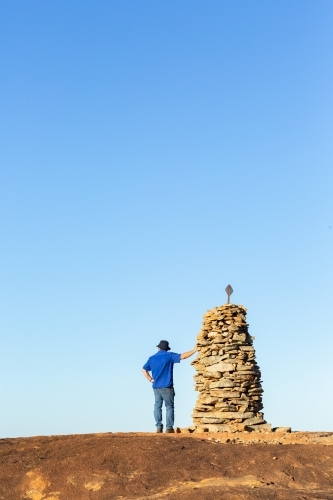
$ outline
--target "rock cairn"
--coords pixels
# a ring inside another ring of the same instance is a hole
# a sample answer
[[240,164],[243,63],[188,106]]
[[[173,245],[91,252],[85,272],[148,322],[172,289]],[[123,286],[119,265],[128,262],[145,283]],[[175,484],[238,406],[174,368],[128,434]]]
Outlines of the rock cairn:
[[198,356],[192,363],[197,372],[195,376],[195,389],[200,393],[192,416],[195,428],[198,432],[205,431],[217,432],[241,430],[271,430],[271,426],[265,422],[262,411],[263,407],[262,398],[261,373],[255,359],[255,351],[253,345],[254,337],[249,336],[246,318],[246,308],[240,305],[226,304],[208,311],[203,315],[203,325],[197,337]]

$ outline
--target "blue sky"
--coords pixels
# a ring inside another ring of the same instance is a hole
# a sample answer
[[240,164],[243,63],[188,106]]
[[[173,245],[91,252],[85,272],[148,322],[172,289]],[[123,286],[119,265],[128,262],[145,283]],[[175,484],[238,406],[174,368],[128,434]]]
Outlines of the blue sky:
[[[131,1],[2,1],[0,5],[0,208],[1,242],[0,249],[1,401],[0,436],[116,431],[154,431],[152,390],[139,371],[160,340],[167,338],[176,353],[192,349],[205,311],[226,301],[225,286],[232,283],[234,303],[245,304],[263,378],[265,418],[275,426],[290,425],[296,430],[332,430],[332,353],[333,147],[333,65],[333,6],[331,1]],[[188,359],[175,368],[176,398],[176,425],[188,426],[195,399],[192,368]]]

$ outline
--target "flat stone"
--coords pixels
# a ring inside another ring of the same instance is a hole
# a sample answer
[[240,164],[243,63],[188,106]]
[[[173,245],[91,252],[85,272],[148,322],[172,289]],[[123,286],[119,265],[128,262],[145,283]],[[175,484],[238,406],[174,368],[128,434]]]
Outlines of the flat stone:
[[[215,410],[216,410],[224,412],[240,412],[240,410],[234,405],[228,404],[227,402],[223,403],[217,403],[215,406]],[[245,413],[245,410],[244,411]]]
[[232,344],[224,347],[225,352],[235,351],[236,354],[238,351],[238,345],[236,344]]
[[[232,405],[240,406],[244,406],[248,407],[249,406],[249,402],[247,401],[243,401],[242,399],[238,398],[231,398],[226,401],[226,402]],[[238,409],[235,411],[241,411],[242,413],[244,412]]]
[[[206,363],[206,370],[209,371],[216,372],[214,371],[223,372],[221,373],[226,372],[233,371],[234,369],[234,365],[228,363],[220,362],[215,364],[211,363],[209,367]],[[215,356],[216,359],[219,356]]]
[[220,331],[213,330],[209,332],[208,335],[209,338],[216,337],[214,336],[220,335]]
[[247,340],[246,339],[246,334],[234,334],[233,337],[234,340],[243,341]]
[[207,419],[206,417],[201,419],[201,422],[205,424],[205,423],[208,424],[221,424],[223,421],[221,419],[217,418],[211,418]]
[[199,403],[205,405],[209,405],[214,404],[218,401],[218,397],[203,397],[205,398],[200,399],[202,398],[199,399]]
[[[227,397],[225,395],[223,391],[224,390],[214,389],[210,391],[211,395],[213,395],[217,397],[222,399]],[[229,404],[230,402],[231,401],[227,401],[226,404]],[[240,398],[239,401],[241,401]]]
[[209,372],[206,371],[204,375],[204,376],[208,378],[219,379],[222,377],[222,373],[220,372],[213,372],[209,371]]
[[211,390],[212,389],[225,388],[231,388],[236,386],[234,385],[236,385],[234,381],[226,379],[221,379],[215,382],[211,382],[209,386]]
[[[219,363],[221,360],[221,358],[222,357],[214,355],[216,356],[209,356],[203,357],[201,361],[204,365],[208,367],[208,366]],[[215,369],[211,371],[221,371],[219,370],[215,370]]]
[[[240,393],[239,392],[231,391],[221,391],[223,390],[219,391],[219,398],[240,398]],[[243,401],[240,399],[239,399],[239,401]]]
[[215,424],[208,424],[207,427],[209,432],[235,432],[236,428],[231,425],[225,424],[219,424],[221,425]]
[[251,412],[242,413],[238,412],[229,412],[215,411],[213,412],[208,412],[210,413],[205,415],[205,419],[216,418],[223,420],[242,419],[246,419],[253,418],[254,414]]
[[291,427],[278,427],[274,429],[273,428],[274,432],[283,433],[290,433],[291,431]]
[[253,372],[255,371],[254,367],[247,365],[238,364],[237,367],[237,371],[248,371]]
[[224,337],[221,335],[220,334],[216,335],[216,336],[212,338],[212,342],[215,344],[219,343],[220,342],[224,343],[222,342],[224,342]]
[[261,424],[257,425],[245,425],[244,430],[252,432],[259,432],[268,431],[272,431],[271,424]]
[[222,361],[227,365],[232,365],[230,364],[237,365],[239,364],[237,363],[241,363],[244,362],[240,359],[236,358],[226,358]]
[[253,425],[262,424],[266,423],[264,419],[261,417],[256,417],[248,419],[243,422],[246,425]]
[[242,371],[238,371],[237,376],[239,375],[240,377],[243,376],[247,375],[251,375],[253,376],[257,374],[255,373],[258,373],[253,370],[240,370]]
[[213,406],[210,405],[206,405],[196,404],[195,409],[195,411],[206,412],[213,409]]

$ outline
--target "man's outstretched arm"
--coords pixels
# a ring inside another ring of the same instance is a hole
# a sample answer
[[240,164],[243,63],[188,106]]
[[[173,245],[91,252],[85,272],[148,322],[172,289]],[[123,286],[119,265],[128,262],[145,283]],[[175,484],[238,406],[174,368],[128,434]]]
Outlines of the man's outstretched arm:
[[183,353],[182,353],[180,358],[181,360],[186,359],[191,356],[197,351],[197,347],[196,346],[193,350]]
[[142,372],[146,379],[150,382],[154,382],[154,380],[151,376],[147,370],[143,369],[142,368]]

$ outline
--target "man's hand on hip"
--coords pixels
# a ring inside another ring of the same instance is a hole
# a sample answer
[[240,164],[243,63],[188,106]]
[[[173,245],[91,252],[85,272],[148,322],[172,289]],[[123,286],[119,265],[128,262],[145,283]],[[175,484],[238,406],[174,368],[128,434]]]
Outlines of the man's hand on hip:
[[154,381],[154,380],[149,373],[149,372],[144,369],[142,369],[142,372],[145,377],[149,382],[153,383]]

